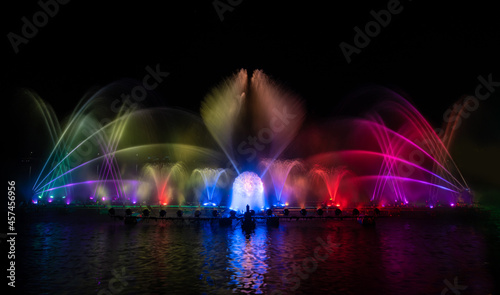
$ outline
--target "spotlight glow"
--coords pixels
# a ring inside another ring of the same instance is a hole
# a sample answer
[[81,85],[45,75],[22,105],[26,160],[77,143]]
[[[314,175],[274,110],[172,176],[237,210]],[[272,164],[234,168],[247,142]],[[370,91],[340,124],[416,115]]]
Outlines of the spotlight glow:
[[247,203],[250,207],[250,209],[258,210],[264,207],[264,189],[262,181],[258,175],[252,172],[247,171],[239,175],[235,180],[233,184],[233,193],[231,205],[230,207],[235,208],[246,208]]

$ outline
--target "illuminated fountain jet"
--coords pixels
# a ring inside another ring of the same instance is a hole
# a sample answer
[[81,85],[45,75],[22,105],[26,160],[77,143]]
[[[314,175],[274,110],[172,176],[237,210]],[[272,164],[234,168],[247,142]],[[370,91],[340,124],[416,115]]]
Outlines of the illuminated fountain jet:
[[195,168],[192,173],[192,178],[200,177],[203,183],[202,190],[198,198],[198,202],[205,206],[218,206],[220,203],[220,197],[217,196],[216,191],[220,179],[224,176],[227,178],[227,174],[225,169],[219,168]]
[[324,200],[323,202],[329,204],[333,204],[337,205],[348,203],[344,200],[340,200],[338,196],[339,188],[342,180],[344,176],[351,172],[344,167],[326,168],[316,165],[311,169],[310,174],[314,177],[321,179],[324,183],[326,187],[328,194],[328,200]]
[[289,189],[285,191],[285,187],[290,174],[295,167],[298,170],[303,170],[304,166],[300,160],[273,160],[265,159],[260,162],[263,167],[267,167],[267,173],[271,180],[271,184],[274,189],[274,193],[276,200],[272,204],[279,206],[286,206],[291,202],[289,193],[295,191],[296,187],[299,183],[298,181],[291,183],[289,181]]
[[182,162],[177,162],[179,163],[167,164],[161,163],[145,165],[143,169],[145,177],[144,177],[143,181],[148,181],[148,179],[152,182],[156,192],[157,201],[149,202],[152,203],[156,203],[160,205],[164,205],[171,204],[175,196],[176,201],[175,204],[183,205],[184,197],[179,187],[183,185],[186,178],[186,174],[184,166]]
[[[295,136],[302,123],[304,115],[301,103],[293,94],[284,90],[273,82],[261,71],[255,71],[249,80],[246,70],[242,70],[209,93],[202,104],[201,113],[204,122],[215,140],[226,155],[229,161],[227,167],[231,167],[237,175],[233,187],[230,207],[241,208],[247,204],[242,204],[243,200],[248,203],[253,210],[259,210],[266,206],[263,186],[261,178],[265,175],[272,164],[288,145]],[[265,158],[270,160],[260,169],[259,164],[260,160]]]
[[[141,108],[124,106],[117,111],[114,103],[117,96],[131,85],[120,83],[115,83],[85,97],[68,119],[64,121],[63,128],[59,127],[59,122],[42,100],[31,93],[29,97],[37,103],[45,121],[43,125],[49,130],[53,141],[44,165],[38,168],[39,174],[34,180],[32,190],[35,201],[49,198],[49,194],[65,196],[67,200],[94,201],[122,200],[132,203],[143,201],[151,201],[155,203],[181,204],[185,202],[184,183],[169,172],[175,171],[175,163],[187,162],[185,170],[194,169],[193,165],[205,165],[222,162],[223,155],[214,150],[216,144],[209,135],[200,117],[185,111],[162,107]],[[154,167],[147,161],[150,155],[159,155],[166,159],[163,167]],[[174,198],[164,192],[177,190]],[[158,198],[152,201],[151,194]]]
[[[47,158],[43,165],[34,169],[39,174],[31,179],[33,201],[63,198],[68,202],[79,198],[105,201],[109,198],[174,205],[181,205],[190,201],[210,205],[221,204],[223,192],[232,190],[228,206],[244,210],[247,204],[254,210],[288,202],[292,195],[303,208],[316,187],[307,183],[313,181],[298,173],[292,173],[294,167],[302,167],[302,162],[280,158],[297,134],[304,118],[302,106],[296,96],[273,82],[261,71],[255,71],[250,78],[245,70],[241,70],[207,95],[201,106],[201,116],[183,111],[153,105],[148,107],[126,106],[117,109],[115,102],[125,88],[124,84],[114,84],[85,97],[66,120],[59,121],[49,106],[32,92],[25,92],[26,104],[36,108],[32,127],[42,129],[50,140],[38,141],[45,143]],[[446,125],[443,139],[436,133],[422,115],[406,100],[395,92],[385,90],[365,92],[379,101],[363,118],[337,120],[335,125],[317,125],[310,135],[308,130],[295,148],[301,153],[306,167],[314,167],[311,172],[325,183],[329,198],[333,202],[339,199],[346,202],[409,203],[472,203],[472,193],[448,151],[454,127]],[[203,192],[193,197],[186,190],[188,179],[194,182],[199,175],[203,183]],[[148,160],[151,155],[160,155],[162,162],[154,163]],[[358,100],[352,99],[358,108]]]
[[343,166],[353,173],[348,178],[344,177],[339,180],[342,187],[348,181],[351,192],[347,200],[351,203],[373,203],[381,205],[388,204],[404,205],[409,204],[417,205],[454,204],[458,201],[470,202],[469,188],[448,150],[449,143],[442,140],[419,111],[399,94],[387,89],[376,88],[362,91],[350,97],[348,102],[353,104],[354,109],[359,109],[359,102],[364,100],[356,95],[363,95],[379,102],[366,111],[363,118],[342,118],[329,122],[322,128],[317,128],[304,135],[301,141],[314,143],[315,149],[312,155],[304,160],[311,165],[321,165],[327,167],[336,167]]
[[395,195],[395,200],[402,203],[426,201],[432,203],[440,201],[449,204],[454,204],[459,196],[461,191],[468,190],[467,184],[461,173],[450,154],[447,147],[439,137],[429,123],[417,109],[401,96],[391,91],[386,91],[386,99],[379,103],[368,117],[370,121],[369,125],[378,143],[380,151],[385,155],[377,180],[372,200],[377,200],[388,191]]

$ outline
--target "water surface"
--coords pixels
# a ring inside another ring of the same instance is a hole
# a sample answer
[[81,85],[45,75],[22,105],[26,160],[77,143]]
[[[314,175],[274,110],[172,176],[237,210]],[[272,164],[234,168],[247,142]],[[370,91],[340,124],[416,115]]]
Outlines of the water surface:
[[498,235],[488,222],[439,218],[428,219],[394,218],[379,219],[375,227],[367,229],[352,221],[286,221],[276,229],[260,223],[252,234],[243,232],[240,227],[226,228],[211,223],[143,222],[131,227],[97,214],[88,219],[80,215],[41,214],[19,224],[17,241],[17,287],[25,294],[229,294],[233,293],[264,294],[451,294],[455,291],[461,294],[495,294],[495,275],[498,271]]

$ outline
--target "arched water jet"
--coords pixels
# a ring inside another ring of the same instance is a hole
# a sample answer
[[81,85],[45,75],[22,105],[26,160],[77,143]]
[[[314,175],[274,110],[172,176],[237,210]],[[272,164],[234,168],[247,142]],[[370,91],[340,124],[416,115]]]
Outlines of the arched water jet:
[[199,202],[204,205],[217,206],[220,202],[220,200],[214,198],[215,193],[219,180],[223,175],[227,177],[226,170],[221,168],[198,168],[193,170],[191,177],[198,176],[202,179],[203,185],[202,193],[204,190],[206,198],[206,201],[202,200],[203,193],[200,194]]
[[181,206],[184,202],[183,188],[186,180],[186,172],[182,162],[172,163],[156,162],[158,163],[146,164],[143,169],[143,177],[142,181],[152,182],[156,191],[156,203],[160,205],[167,205],[172,203],[172,201],[177,201],[173,203]]
[[337,196],[340,184],[342,179],[349,171],[344,167],[340,167],[326,168],[316,165],[310,171],[311,177],[319,177],[324,183],[327,189],[328,195],[328,201],[335,203],[335,204],[339,202]]
[[[455,182],[465,190],[469,189],[467,184],[456,164],[450,154],[446,145],[438,136],[434,130],[420,112],[406,100],[396,93],[390,90],[384,89],[383,91],[389,98],[383,101],[376,106],[369,118],[373,121],[377,122],[382,125],[386,125],[383,119],[385,114],[389,114],[393,122],[395,118],[400,118],[401,122],[390,129],[396,130],[398,134],[409,139],[413,142],[418,142],[421,149],[416,151],[412,150],[408,151],[404,146],[400,145],[401,152],[419,154],[424,148],[427,152],[425,154],[436,160],[432,164],[432,169],[435,174],[441,174],[445,172],[443,176],[448,177],[449,174]],[[437,197],[436,186],[431,186],[429,189],[430,200]],[[392,145],[398,145],[398,142],[390,141],[379,141],[386,149]],[[450,173],[452,172],[458,174],[460,181]],[[385,171],[392,170],[390,164]]]
[[296,167],[301,170],[304,168],[302,162],[299,160],[279,160],[265,159],[261,161],[262,166],[267,167],[268,174],[270,175],[276,198],[277,205],[284,206],[288,201],[288,195],[283,195],[284,188],[289,175],[292,169]]

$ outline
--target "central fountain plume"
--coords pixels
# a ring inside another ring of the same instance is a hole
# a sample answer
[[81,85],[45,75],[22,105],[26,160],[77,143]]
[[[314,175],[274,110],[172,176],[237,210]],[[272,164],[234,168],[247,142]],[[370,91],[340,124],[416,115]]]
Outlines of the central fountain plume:
[[284,90],[274,83],[261,71],[255,71],[249,82],[246,70],[242,70],[216,88],[205,98],[201,108],[201,115],[207,128],[226,155],[232,168],[239,174],[246,168],[255,169],[260,159],[271,159],[260,175],[264,175],[269,167],[289,144],[298,132],[304,117],[304,113],[300,101],[292,94]]
[[237,211],[241,211],[245,209],[248,204],[251,209],[255,210],[264,209],[264,189],[262,181],[260,177],[256,173],[245,171],[238,176],[235,180],[233,184],[233,195],[230,209],[231,208]]
[[[244,200],[250,199],[252,209],[261,209],[264,205],[264,192],[261,180],[273,164],[296,135],[303,121],[304,113],[301,103],[293,94],[283,89],[266,76],[262,71],[255,70],[250,80],[245,70],[241,70],[235,75],[213,90],[205,99],[201,108],[201,114],[206,126],[229,160],[227,167],[232,167],[238,176],[234,183],[231,207],[237,207],[242,211],[245,207]],[[273,168],[272,177],[277,177],[277,196],[280,200],[286,176],[280,177]],[[248,172],[242,172],[243,170],[260,171],[260,173]]]

